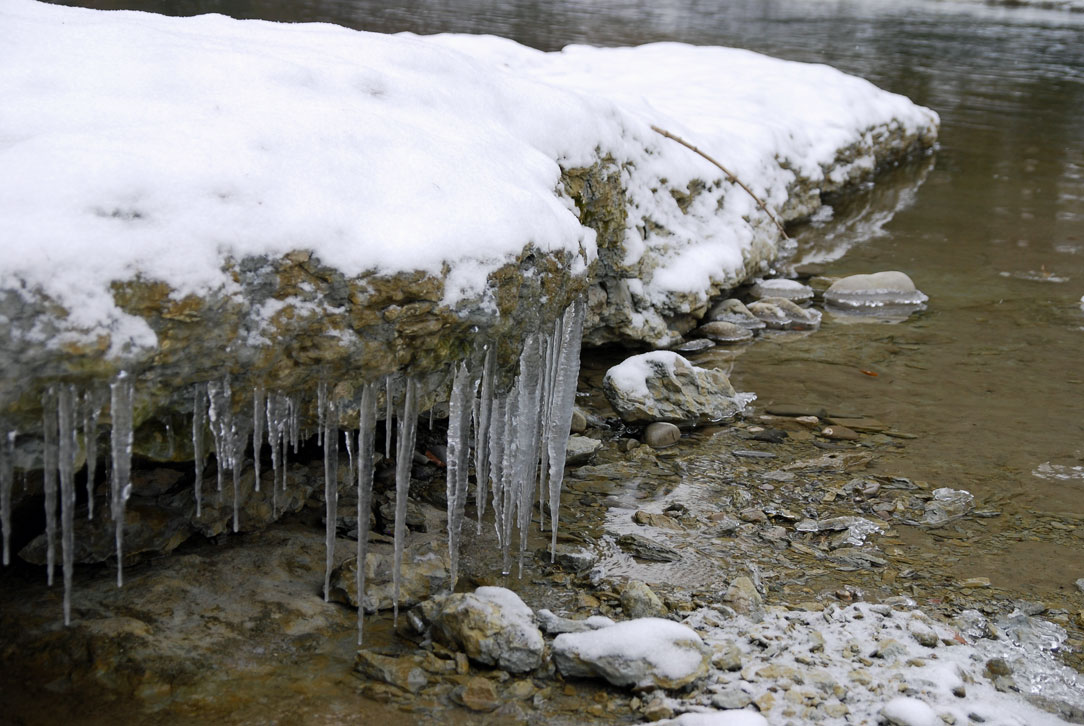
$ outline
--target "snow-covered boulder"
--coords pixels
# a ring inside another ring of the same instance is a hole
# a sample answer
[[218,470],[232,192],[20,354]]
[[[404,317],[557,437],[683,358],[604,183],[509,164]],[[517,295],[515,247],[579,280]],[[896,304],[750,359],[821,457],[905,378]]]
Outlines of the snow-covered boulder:
[[541,631],[535,623],[533,612],[514,592],[505,588],[488,586],[478,588],[472,593],[456,593],[448,596],[432,620],[433,637],[450,647],[462,650],[473,660],[514,673],[530,672],[541,664],[544,644]]
[[696,632],[682,624],[659,618],[642,618],[587,632],[563,634],[554,639],[552,646],[553,657],[558,670],[566,677],[600,677],[617,686],[630,686],[640,689],[677,689],[689,684],[706,674],[710,663],[710,652]]
[[679,354],[669,351],[655,351],[634,356],[609,369],[603,378],[603,390],[609,402],[624,421],[631,423],[649,423],[659,421],[683,425],[699,425],[733,418],[743,407],[742,399],[734,390],[723,371],[696,367]]

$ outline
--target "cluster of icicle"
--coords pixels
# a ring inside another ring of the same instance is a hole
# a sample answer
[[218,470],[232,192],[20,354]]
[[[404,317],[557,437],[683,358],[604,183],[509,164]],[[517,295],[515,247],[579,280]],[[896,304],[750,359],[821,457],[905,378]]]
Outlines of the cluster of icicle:
[[[473,431],[477,529],[480,534],[487,501],[491,501],[505,575],[512,570],[513,535],[518,533],[520,573],[537,490],[543,525],[548,500],[552,549],[556,547],[558,515],[567,441],[574,406],[585,304],[576,301],[565,310],[548,333],[527,336],[512,385],[504,394],[497,391],[496,353],[492,344],[486,346],[479,366],[456,363],[449,402],[447,445],[447,516],[451,587],[457,580],[460,540],[469,488],[470,442]],[[340,438],[345,441],[350,468],[347,481],[357,485],[357,559],[358,643],[362,638],[366,556],[374,470],[374,453],[379,393],[385,396],[386,458],[395,442],[394,599],[397,618],[401,569],[406,533],[406,513],[418,415],[418,386],[410,376],[390,376],[364,385],[358,402],[331,400],[323,381],[317,387],[318,440],[324,448],[326,519],[326,565],[323,597],[328,598],[335,553]],[[251,417],[235,415],[230,383],[227,379],[194,385],[192,431],[196,517],[202,516],[202,479],[208,453],[204,432],[211,430],[217,462],[217,490],[222,492],[224,471],[232,471],[234,532],[240,525],[240,476],[248,446],[252,444],[256,491],[260,491],[260,453],[266,437],[273,468],[271,492],[273,516],[278,517],[278,495],[286,491],[286,467],[289,448],[296,454],[302,437],[298,396],[254,389]],[[71,589],[74,555],[75,466],[80,425],[86,451],[88,515],[92,520],[99,420],[106,402],[105,394],[94,389],[80,394],[74,385],[57,385],[43,399],[43,482],[45,498],[48,585],[53,583],[59,499],[65,625],[71,622]],[[110,386],[111,448],[110,514],[115,528],[118,586],[122,585],[124,508],[131,492],[134,387],[131,376],[122,372]],[[10,431],[0,440],[0,512],[4,565],[9,564],[11,502],[16,432]],[[358,429],[339,432],[340,413],[358,404]]]

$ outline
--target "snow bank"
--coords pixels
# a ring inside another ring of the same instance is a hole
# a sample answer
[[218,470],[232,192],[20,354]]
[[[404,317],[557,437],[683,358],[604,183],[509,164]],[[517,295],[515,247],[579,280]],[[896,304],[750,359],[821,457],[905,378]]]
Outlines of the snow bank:
[[561,171],[607,159],[620,172],[629,208],[621,246],[609,262],[640,310],[628,313],[630,335],[661,341],[667,334],[661,315],[703,303],[714,287],[741,282],[759,238],[761,260],[774,257],[777,233],[754,201],[700,155],[651,131],[652,123],[686,137],[726,165],[775,211],[786,205],[795,179],[827,188],[869,171],[876,162],[876,135],[922,138],[937,126],[936,114],[828,67],[775,60],[747,51],[668,44],[609,50],[576,46],[548,55],[496,37],[380,35],[325,25],[293,25],[210,16],[172,18],[137,12],[104,12],[11,0],[0,9],[0,90],[5,100],[0,114],[0,233],[14,252],[0,261],[0,288],[41,291],[65,307],[75,328],[126,334],[142,345],[154,344],[151,329],[127,318],[114,304],[108,284],[137,277],[166,282],[175,296],[236,289],[223,262],[306,250],[347,276],[417,270],[445,277],[445,304],[481,293],[488,274],[528,246],[580,255],[580,274],[596,256],[595,233],[581,225],[575,206],[561,187]]

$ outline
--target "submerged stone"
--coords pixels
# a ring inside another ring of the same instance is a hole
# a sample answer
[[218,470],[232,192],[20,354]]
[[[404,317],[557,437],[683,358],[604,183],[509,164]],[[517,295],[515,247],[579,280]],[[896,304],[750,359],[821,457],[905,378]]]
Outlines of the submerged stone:
[[802,308],[790,300],[776,297],[767,297],[749,305],[748,309],[770,329],[781,330],[813,330],[819,327],[822,315],[818,310]]
[[839,313],[871,316],[893,320],[903,320],[913,312],[924,309],[928,297],[917,289],[909,276],[900,271],[885,271],[869,274],[854,275],[835,281],[824,293],[826,309]]
[[746,305],[738,299],[731,298],[714,305],[709,311],[707,317],[708,321],[726,322],[752,330],[756,330],[765,328],[765,323],[752,313]]
[[807,302],[813,298],[814,292],[812,287],[793,280],[783,279],[764,279],[754,284],[750,292],[756,299],[773,298],[781,298],[790,300],[797,303]]
[[715,342],[728,344],[747,341],[753,339],[753,334],[750,328],[732,322],[722,321],[711,321],[695,329],[692,334],[701,336]]

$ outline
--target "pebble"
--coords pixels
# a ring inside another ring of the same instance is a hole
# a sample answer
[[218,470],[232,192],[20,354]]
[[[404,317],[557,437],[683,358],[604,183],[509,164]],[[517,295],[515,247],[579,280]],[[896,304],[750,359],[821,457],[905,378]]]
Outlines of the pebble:
[[587,428],[588,424],[586,416],[579,408],[574,408],[571,421],[570,432],[576,434],[582,434]]
[[833,440],[841,440],[854,441],[860,438],[858,433],[852,429],[841,425],[834,425],[823,428],[821,435]]
[[[720,670],[729,671],[736,671],[741,670],[742,664],[742,653],[740,649],[731,639],[715,645],[712,660],[712,666]],[[750,701],[746,701],[746,703],[739,706],[730,706],[726,708],[741,708]]]
[[501,705],[494,685],[489,679],[478,676],[469,679],[466,685],[456,688],[452,695],[453,699],[470,710],[487,712],[495,710]]
[[673,445],[679,441],[681,437],[681,431],[677,426],[671,423],[663,422],[654,422],[647,426],[644,432],[644,443],[654,448],[665,448]]
[[712,696],[711,703],[716,708],[730,710],[744,708],[753,702],[753,696],[736,685],[731,685],[719,693]]

